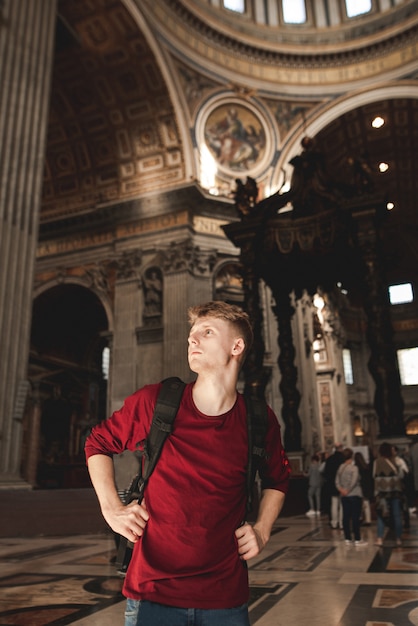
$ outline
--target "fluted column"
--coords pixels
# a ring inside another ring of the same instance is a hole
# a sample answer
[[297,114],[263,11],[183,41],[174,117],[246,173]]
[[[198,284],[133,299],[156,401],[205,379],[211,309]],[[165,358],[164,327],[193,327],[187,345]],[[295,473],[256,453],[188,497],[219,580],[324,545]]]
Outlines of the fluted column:
[[17,486],[22,483],[19,474],[21,453],[22,419],[27,389],[27,370],[32,302],[32,292],[44,159],[56,14],[56,0],[6,0],[1,4],[0,35],[0,287],[0,355],[0,486]]

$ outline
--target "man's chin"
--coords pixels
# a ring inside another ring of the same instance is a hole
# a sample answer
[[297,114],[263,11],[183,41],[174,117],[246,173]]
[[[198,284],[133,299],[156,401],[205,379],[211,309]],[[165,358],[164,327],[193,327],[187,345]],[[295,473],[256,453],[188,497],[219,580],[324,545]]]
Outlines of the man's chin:
[[188,360],[190,370],[195,373],[198,373],[198,368],[199,370],[198,364],[195,358],[194,359],[192,355]]

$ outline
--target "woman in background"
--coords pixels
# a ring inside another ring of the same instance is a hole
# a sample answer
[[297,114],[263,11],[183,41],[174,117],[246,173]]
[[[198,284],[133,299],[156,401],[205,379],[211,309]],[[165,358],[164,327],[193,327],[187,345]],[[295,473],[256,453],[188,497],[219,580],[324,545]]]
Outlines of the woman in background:
[[404,495],[403,491],[402,472],[396,464],[393,453],[393,448],[391,444],[385,442],[380,445],[378,458],[374,461],[373,472],[376,504],[377,522],[377,534],[376,545],[382,546],[385,528],[385,523],[393,522],[397,546],[401,546],[402,524],[402,508]]
[[360,534],[360,519],[362,507],[363,494],[360,483],[360,475],[358,467],[353,462],[353,451],[350,447],[343,450],[344,462],[338,469],[335,481],[336,486],[340,494],[343,513],[343,528],[346,546],[352,544],[352,533],[354,536],[354,543],[356,546],[367,545],[367,542],[362,540]]

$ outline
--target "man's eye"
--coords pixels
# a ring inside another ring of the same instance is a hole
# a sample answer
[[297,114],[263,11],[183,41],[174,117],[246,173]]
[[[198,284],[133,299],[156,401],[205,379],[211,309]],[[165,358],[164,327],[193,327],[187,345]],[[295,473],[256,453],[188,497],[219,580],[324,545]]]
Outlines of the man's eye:
[[212,330],[211,329],[207,329],[206,332],[206,334],[212,334]]

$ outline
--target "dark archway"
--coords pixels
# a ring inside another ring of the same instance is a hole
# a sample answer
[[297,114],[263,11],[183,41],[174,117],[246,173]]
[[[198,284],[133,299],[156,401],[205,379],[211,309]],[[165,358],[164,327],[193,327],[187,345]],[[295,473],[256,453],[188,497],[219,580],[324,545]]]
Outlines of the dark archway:
[[[37,403],[40,412],[36,472],[36,476],[26,477],[40,488],[84,487],[90,485],[84,461],[83,446],[85,438],[92,426],[106,416],[107,376],[103,369],[102,355],[107,343],[108,322],[104,308],[98,297],[88,289],[75,284],[62,284],[45,291],[35,299],[33,306],[29,376],[31,382],[33,403]],[[29,457],[24,450],[23,463]],[[23,467],[24,473],[28,473],[28,468]]]

